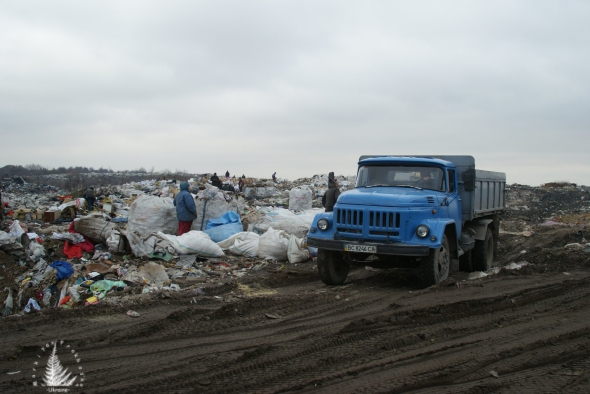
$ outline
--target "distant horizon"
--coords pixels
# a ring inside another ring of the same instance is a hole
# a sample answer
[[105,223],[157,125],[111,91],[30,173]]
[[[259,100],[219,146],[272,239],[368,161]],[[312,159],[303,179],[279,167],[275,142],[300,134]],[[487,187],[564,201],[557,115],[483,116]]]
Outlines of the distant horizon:
[[[210,172],[199,172],[181,171],[181,170],[165,172],[166,171],[159,171],[154,168],[154,171],[148,170],[142,173],[141,169],[123,170],[114,170],[110,168],[101,167],[105,170],[112,171],[112,173],[122,173],[124,172],[151,175],[149,174],[160,175],[172,174],[197,175],[213,174],[213,173],[217,172],[218,176],[224,176],[225,172],[216,171]],[[517,182],[506,182],[507,186],[514,185],[518,185],[536,187],[540,187],[544,185],[553,183],[558,184],[562,183],[571,184],[582,187],[586,187],[590,185],[587,185],[562,179],[560,180],[549,180],[535,185]],[[317,175],[318,176],[328,175],[329,172],[334,172],[336,177],[352,177],[356,176],[356,172],[351,174],[338,173],[338,171],[331,170],[323,173],[317,172],[312,175],[302,176],[294,178],[281,177],[279,174],[277,178],[289,181],[293,181],[305,178],[312,178]],[[26,168],[30,163],[26,165],[12,164],[7,164],[0,167],[0,173],[5,167],[10,166],[21,167]],[[271,176],[253,176],[245,174],[247,178],[266,179],[271,179]],[[236,174],[230,172],[230,178],[234,176],[238,178],[242,176],[242,174],[234,173]],[[40,164],[36,164],[50,171],[54,171],[58,168],[48,168]],[[60,166],[59,168],[63,167],[67,169],[81,167],[79,166]],[[89,173],[97,173],[96,171],[101,168],[96,169],[93,166],[94,170]],[[42,175],[30,175],[33,176],[44,176]],[[58,175],[63,173],[57,173],[53,175]],[[53,174],[45,174],[49,176]]]

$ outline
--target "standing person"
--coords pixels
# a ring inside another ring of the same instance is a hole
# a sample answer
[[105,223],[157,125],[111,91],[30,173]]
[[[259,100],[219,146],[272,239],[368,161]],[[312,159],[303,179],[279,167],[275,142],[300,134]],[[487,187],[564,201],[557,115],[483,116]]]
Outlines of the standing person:
[[276,173],[275,171],[272,175],[272,179],[275,184],[276,182]]
[[221,181],[220,180],[215,171],[215,173],[211,177],[211,183],[213,186],[220,187],[221,183]]
[[4,207],[5,207],[2,201],[2,185],[0,181],[0,220],[3,220],[4,218]]
[[225,174],[226,180],[229,180],[230,176],[229,170],[228,172],[227,170]]
[[323,196],[322,199],[322,204],[325,208],[325,212],[332,212],[335,204],[340,194],[339,185],[337,181],[331,179],[329,184],[329,188]]
[[244,181],[243,178],[239,178],[238,185],[240,193],[241,192],[243,192],[244,185]]
[[88,203],[88,209],[89,211],[93,211],[94,207],[95,200],[96,200],[95,196],[94,187],[93,186],[89,186],[91,187],[86,191],[85,196],[85,198]]
[[174,205],[175,205],[179,222],[178,236],[179,236],[190,231],[193,221],[197,219],[196,205],[194,199],[190,193],[188,192],[189,186],[188,182],[182,182],[180,185],[180,191],[174,199]]

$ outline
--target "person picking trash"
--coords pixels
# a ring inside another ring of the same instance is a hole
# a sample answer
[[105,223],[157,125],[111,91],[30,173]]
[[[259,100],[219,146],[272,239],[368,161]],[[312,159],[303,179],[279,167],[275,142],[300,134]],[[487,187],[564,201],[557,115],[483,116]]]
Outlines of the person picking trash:
[[96,200],[94,188],[93,186],[89,186],[91,187],[86,191],[85,196],[84,196],[88,204],[88,211],[93,211],[95,202]]
[[178,236],[179,236],[190,231],[193,221],[197,219],[196,205],[194,199],[188,190],[189,186],[189,182],[183,182],[179,185],[181,190],[174,199],[174,204],[176,208],[177,216],[179,221]]

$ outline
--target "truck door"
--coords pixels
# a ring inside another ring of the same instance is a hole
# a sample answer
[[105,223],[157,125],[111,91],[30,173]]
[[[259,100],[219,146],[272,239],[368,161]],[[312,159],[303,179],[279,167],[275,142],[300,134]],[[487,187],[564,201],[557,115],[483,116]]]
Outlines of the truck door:
[[454,220],[456,224],[457,238],[458,240],[461,239],[462,215],[462,208],[461,199],[458,194],[458,190],[455,170],[448,169],[447,172],[448,187],[448,191],[449,195],[447,199],[450,202],[448,206],[448,217]]

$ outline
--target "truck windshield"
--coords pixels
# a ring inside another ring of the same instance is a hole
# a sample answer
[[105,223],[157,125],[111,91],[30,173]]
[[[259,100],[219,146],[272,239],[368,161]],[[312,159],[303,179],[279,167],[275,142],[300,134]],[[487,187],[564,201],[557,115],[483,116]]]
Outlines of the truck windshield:
[[387,186],[412,187],[441,191],[444,191],[444,181],[443,170],[437,167],[412,166],[394,165],[372,165],[370,166],[361,166],[358,171],[356,187]]

